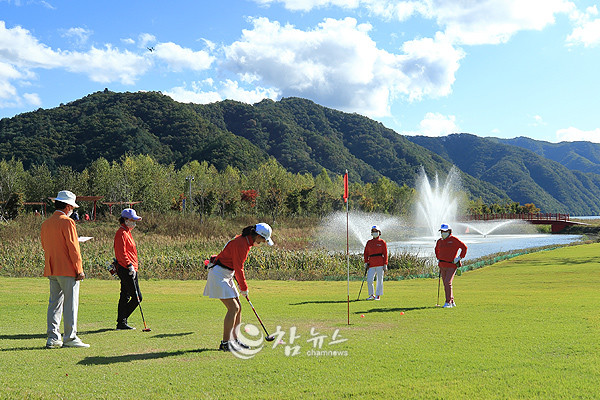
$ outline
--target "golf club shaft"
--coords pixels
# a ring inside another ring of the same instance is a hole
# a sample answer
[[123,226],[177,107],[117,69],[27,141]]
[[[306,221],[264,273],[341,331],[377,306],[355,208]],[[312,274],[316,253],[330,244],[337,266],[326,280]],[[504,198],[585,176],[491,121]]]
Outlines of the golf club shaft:
[[437,301],[436,305],[440,306],[439,305],[440,288],[441,271],[441,268],[439,268],[438,281],[438,288],[437,297]]
[[245,297],[250,305],[259,322],[264,330],[268,338],[269,335],[270,336],[267,330],[262,321],[257,313],[250,300],[248,296],[245,296]]
[[142,308],[141,303],[139,296],[138,286],[134,277],[132,277],[133,282],[136,293],[136,297],[138,302],[138,307],[139,307],[143,322],[146,330],[148,329],[146,324]]
[[362,281],[361,285],[357,299],[357,302],[360,298],[360,294],[361,294],[365,279],[367,273],[368,267],[366,267],[365,270]]

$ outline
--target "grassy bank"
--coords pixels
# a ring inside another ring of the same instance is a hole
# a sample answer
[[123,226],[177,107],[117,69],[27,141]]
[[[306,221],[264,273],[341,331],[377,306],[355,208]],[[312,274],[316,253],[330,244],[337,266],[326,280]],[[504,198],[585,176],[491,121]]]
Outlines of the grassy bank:
[[[243,227],[258,222],[247,218],[227,220],[217,218],[203,219],[196,215],[184,216],[179,214],[159,215],[148,214],[134,231],[141,267],[140,277],[144,279],[205,279],[207,273],[202,262],[212,254],[218,253],[229,239],[240,233]],[[247,277],[251,279],[301,280],[345,279],[347,274],[346,254],[316,247],[312,244],[319,220],[312,218],[282,219],[273,224],[276,247],[261,246],[252,250],[245,265]],[[39,235],[42,218],[30,216],[0,225],[0,276],[19,277],[34,277],[42,275],[44,260]],[[113,260],[113,239],[119,223],[114,218],[78,224],[79,236],[91,236],[95,238],[81,245],[85,274],[90,278],[111,279],[105,267]],[[390,257],[388,277],[392,279],[431,272],[435,268],[431,263],[408,254],[401,254]],[[350,259],[350,271],[352,279],[361,279],[364,273],[362,256],[353,254]]]
[[[345,282],[249,281],[250,293],[255,307],[271,334],[280,325],[284,343],[271,342],[249,359],[241,360],[228,353],[216,352],[225,309],[220,302],[202,297],[203,281],[142,281],[144,314],[152,332],[142,333],[139,312],[129,319],[139,330],[129,332],[113,331],[119,283],[105,280],[87,280],[82,283],[79,326],[82,338],[92,346],[88,349],[44,350],[48,282],[42,278],[0,278],[0,398],[48,399],[53,398],[143,398],[147,399],[188,398],[216,399],[227,398],[264,399],[402,398],[449,399],[595,398],[600,377],[600,317],[597,311],[597,289],[600,284],[600,270],[597,261],[600,244],[564,248],[522,256],[474,271],[470,271],[455,279],[457,309],[436,309],[437,278],[387,282],[381,302],[351,302],[351,325],[347,325]],[[244,300],[242,321],[260,326]],[[361,282],[351,282],[351,298],[357,295]],[[315,336],[325,336],[321,349],[315,349]],[[290,344],[291,327],[301,336]],[[335,330],[339,329],[337,339],[348,339],[332,345]]]

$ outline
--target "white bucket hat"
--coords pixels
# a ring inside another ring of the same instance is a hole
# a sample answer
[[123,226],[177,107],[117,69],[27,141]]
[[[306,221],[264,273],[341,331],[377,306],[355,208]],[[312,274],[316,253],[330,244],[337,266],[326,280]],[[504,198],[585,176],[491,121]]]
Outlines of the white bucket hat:
[[268,224],[264,223],[260,223],[256,224],[255,229],[256,233],[263,237],[268,245],[271,246],[274,244],[273,240],[271,239],[272,229]]
[[70,205],[76,208],[80,207],[77,205],[75,201],[77,196],[73,193],[69,191],[65,190],[59,192],[57,196],[54,200],[57,201]]

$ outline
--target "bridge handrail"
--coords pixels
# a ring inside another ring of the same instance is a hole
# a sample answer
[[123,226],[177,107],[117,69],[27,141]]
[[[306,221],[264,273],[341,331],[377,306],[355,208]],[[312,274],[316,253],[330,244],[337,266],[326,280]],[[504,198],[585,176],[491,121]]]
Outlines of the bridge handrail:
[[463,219],[470,220],[490,220],[503,219],[536,220],[559,221],[570,221],[570,214],[554,213],[523,213],[519,214],[513,213],[488,213],[486,214],[473,214],[464,216]]

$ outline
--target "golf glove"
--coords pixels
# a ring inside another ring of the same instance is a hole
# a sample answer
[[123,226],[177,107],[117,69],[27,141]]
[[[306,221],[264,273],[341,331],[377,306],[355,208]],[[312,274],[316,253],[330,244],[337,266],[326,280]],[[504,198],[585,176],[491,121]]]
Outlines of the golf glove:
[[241,296],[247,297],[248,295],[248,290],[244,291],[242,291],[240,292]]
[[454,259],[453,263],[456,264],[460,262],[461,261],[461,257],[459,256],[458,256]]
[[128,267],[129,271],[129,275],[131,275],[133,279],[134,278],[136,277],[136,272],[133,266],[134,265],[129,265]]
[[386,271],[388,270],[388,266],[386,265],[382,266],[384,267],[383,270]]
[[365,269],[368,268],[369,265],[366,261],[364,264]]

